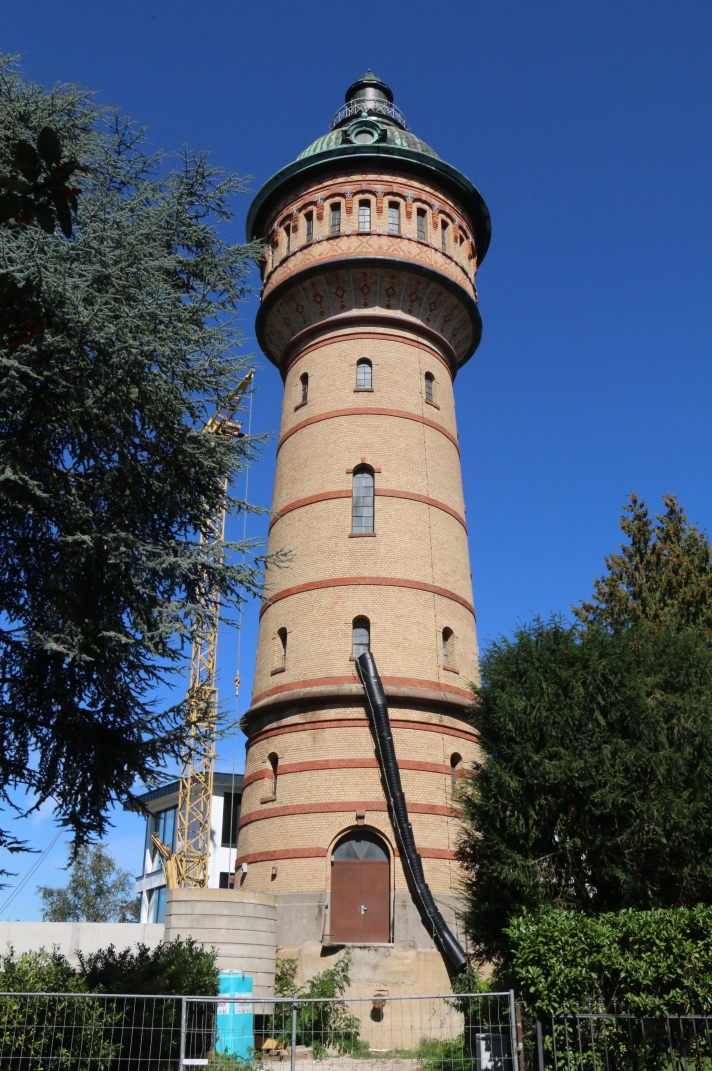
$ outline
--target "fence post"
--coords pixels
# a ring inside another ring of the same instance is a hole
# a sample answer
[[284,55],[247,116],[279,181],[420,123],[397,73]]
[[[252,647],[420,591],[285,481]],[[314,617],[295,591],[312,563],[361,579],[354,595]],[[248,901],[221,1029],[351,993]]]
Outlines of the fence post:
[[509,1009],[510,1031],[511,1071],[515,1071],[517,1064],[517,1038],[516,1015],[514,991],[510,989],[509,994]]
[[296,1063],[296,1045],[297,1023],[297,1007],[296,1003],[293,1003],[292,1008],[292,1019],[291,1042],[291,1054],[290,1063],[291,1071],[295,1071]]
[[516,1029],[518,1060],[519,1071],[525,1071],[525,1060],[523,1038],[522,1005],[518,1001],[515,1005]]
[[536,1016],[536,1029],[537,1049],[538,1065],[539,1071],[545,1071],[544,1064],[543,1041],[541,1020],[540,1020],[537,1009]]
[[178,1067],[178,1071],[184,1071],[184,1066],[186,1042],[186,999],[184,996],[181,1000],[181,1015],[180,1038],[179,1060]]

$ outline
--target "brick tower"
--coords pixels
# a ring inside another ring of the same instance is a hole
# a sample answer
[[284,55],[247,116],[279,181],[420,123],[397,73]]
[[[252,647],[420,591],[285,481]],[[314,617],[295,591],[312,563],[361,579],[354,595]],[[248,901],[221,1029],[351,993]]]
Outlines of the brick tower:
[[458,821],[452,802],[459,771],[476,756],[477,742],[464,714],[479,667],[453,390],[454,377],[479,344],[481,329],[474,275],[490,244],[490,218],[485,202],[470,181],[410,132],[389,88],[369,70],[350,89],[328,132],[262,187],[249,210],[248,237],[266,239],[262,297],[256,328],[260,345],[283,377],[284,389],[269,547],[292,552],[288,568],[270,570],[261,618],[252,703],[243,720],[248,739],[237,865],[242,889],[275,893],[278,904],[278,942],[284,954],[299,955],[304,977],[324,968],[324,957],[346,945],[354,947],[353,985],[368,990],[437,992],[449,983],[446,968],[412,903],[391,824],[355,657],[370,646],[387,693],[400,771],[418,851],[434,898],[455,933],[459,874],[454,857]]

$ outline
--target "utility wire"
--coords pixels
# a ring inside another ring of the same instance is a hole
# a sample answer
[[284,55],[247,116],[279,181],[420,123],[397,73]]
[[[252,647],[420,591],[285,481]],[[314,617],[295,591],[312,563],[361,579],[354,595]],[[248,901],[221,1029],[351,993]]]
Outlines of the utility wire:
[[49,845],[37,859],[26,875],[5,902],[0,907],[0,914],[4,913],[5,911],[19,894],[40,866],[46,859],[62,834],[63,830],[60,829]]

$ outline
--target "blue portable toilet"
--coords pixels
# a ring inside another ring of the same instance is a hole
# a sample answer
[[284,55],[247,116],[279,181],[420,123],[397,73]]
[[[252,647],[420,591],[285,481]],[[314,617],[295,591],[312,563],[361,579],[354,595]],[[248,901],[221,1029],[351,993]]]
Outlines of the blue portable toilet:
[[219,979],[219,995],[228,999],[220,1000],[217,1005],[217,1020],[216,1049],[217,1053],[233,1055],[244,1061],[250,1058],[250,1049],[254,1046],[253,1029],[253,1005],[251,1001],[253,990],[252,977],[239,972],[220,972]]

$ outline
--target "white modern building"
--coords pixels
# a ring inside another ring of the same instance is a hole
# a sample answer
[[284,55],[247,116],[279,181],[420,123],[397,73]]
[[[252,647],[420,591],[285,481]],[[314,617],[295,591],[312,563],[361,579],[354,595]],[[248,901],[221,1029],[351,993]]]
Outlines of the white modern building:
[[[146,792],[137,798],[151,811],[147,819],[141,872],[136,881],[136,891],[141,900],[140,923],[161,923],[165,922],[166,888],[159,856],[151,841],[151,834],[157,833],[161,841],[173,851],[175,850],[179,781],[175,780],[157,789]],[[215,772],[210,827],[209,888],[229,889],[229,876],[234,869],[237,850],[243,779],[243,775]]]

